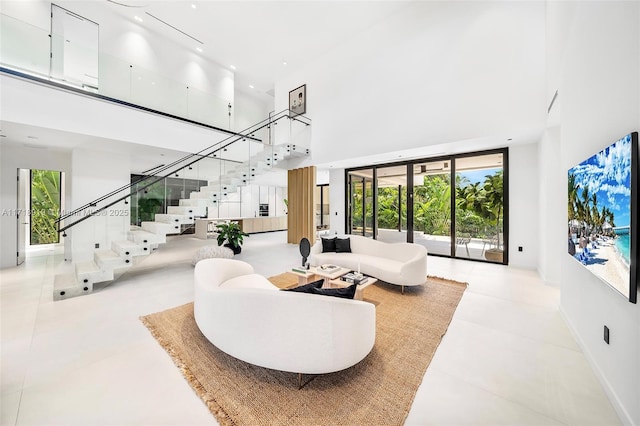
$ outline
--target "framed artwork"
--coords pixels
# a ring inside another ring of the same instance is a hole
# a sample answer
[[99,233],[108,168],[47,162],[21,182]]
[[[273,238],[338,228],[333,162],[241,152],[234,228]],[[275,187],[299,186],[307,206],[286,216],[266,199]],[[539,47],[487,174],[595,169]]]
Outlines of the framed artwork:
[[306,84],[305,84],[289,92],[289,109],[293,115],[298,115],[306,113]]

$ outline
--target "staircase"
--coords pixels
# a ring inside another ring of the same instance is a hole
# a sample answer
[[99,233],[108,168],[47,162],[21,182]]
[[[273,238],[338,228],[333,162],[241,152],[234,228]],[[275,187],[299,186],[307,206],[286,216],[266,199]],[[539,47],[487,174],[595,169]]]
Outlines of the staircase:
[[112,242],[109,249],[95,250],[93,254],[93,260],[74,263],[74,273],[55,275],[53,299],[60,300],[91,293],[95,284],[113,281],[117,276],[141,261],[160,245],[167,243],[167,235],[177,235],[181,233],[182,225],[193,225],[197,217],[208,217],[208,207],[214,207],[225,200],[230,194],[237,193],[241,187],[249,184],[260,174],[267,172],[287,158],[309,156],[309,150],[292,144],[288,144],[266,149],[252,156],[246,161],[237,165],[225,174],[201,187],[199,191],[191,192],[188,199],[179,199],[179,206],[169,206],[166,213],[156,214],[153,222],[142,222],[140,227],[134,226],[127,234],[127,239]]

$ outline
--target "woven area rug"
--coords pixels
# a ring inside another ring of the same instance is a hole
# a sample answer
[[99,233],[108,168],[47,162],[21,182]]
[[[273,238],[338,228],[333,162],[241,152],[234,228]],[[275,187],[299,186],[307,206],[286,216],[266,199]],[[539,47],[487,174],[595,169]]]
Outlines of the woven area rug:
[[[221,425],[401,425],[406,418],[418,387],[463,294],[467,284],[429,276],[425,286],[407,287],[402,295],[399,287],[379,282],[365,289],[364,300],[376,304],[376,342],[370,354],[358,364],[346,370],[330,374],[304,377],[305,385],[298,389],[298,375],[254,366],[234,358],[220,351],[200,333],[193,316],[193,303],[140,318],[162,346],[167,351],[193,388],[206,404]],[[281,289],[297,285],[297,276],[286,273],[269,279]]]

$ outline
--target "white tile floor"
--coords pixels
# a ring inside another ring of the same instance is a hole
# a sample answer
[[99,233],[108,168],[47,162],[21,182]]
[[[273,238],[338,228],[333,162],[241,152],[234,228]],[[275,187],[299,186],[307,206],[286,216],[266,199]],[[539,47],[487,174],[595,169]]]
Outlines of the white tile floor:
[[[190,237],[180,237],[158,251],[107,288],[90,295],[53,303],[52,298],[53,272],[64,266],[60,255],[29,257],[25,265],[0,271],[1,333],[1,386],[0,425],[121,425],[128,424],[159,425],[164,424],[185,425],[218,424],[192,390],[168,356],[139,321],[138,317],[193,301],[191,254],[203,242]],[[535,272],[495,265],[433,257],[428,257],[428,274],[469,282],[469,286],[417,393],[406,423],[410,425],[444,424],[612,425],[621,423],[558,311],[559,289],[543,284]],[[268,276],[280,273],[299,261],[298,246],[286,244],[286,232],[254,235],[245,240],[243,253],[236,258],[250,262],[260,274]]]

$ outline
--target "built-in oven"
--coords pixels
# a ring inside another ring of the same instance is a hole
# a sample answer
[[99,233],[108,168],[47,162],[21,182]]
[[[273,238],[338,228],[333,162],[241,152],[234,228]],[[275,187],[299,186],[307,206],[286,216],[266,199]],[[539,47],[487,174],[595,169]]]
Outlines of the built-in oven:
[[259,204],[259,216],[263,217],[264,216],[269,216],[269,204]]

